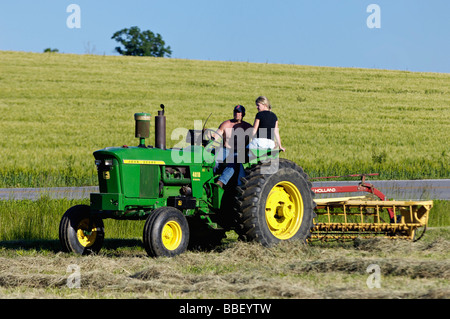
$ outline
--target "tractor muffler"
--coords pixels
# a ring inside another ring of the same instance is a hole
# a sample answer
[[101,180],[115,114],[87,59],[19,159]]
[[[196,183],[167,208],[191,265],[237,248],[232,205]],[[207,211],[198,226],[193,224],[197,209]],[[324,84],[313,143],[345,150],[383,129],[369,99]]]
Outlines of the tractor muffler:
[[155,147],[161,149],[166,149],[166,118],[164,114],[164,106],[165,105],[161,104],[162,111],[158,111],[158,115],[156,116],[155,117]]

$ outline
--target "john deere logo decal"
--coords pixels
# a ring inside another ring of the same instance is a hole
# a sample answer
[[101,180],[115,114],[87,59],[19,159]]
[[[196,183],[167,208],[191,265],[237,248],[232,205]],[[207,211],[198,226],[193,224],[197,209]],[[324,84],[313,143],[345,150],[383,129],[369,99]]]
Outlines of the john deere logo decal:
[[123,163],[126,164],[132,164],[149,165],[165,165],[165,162],[163,161],[144,160],[143,160],[123,160]]

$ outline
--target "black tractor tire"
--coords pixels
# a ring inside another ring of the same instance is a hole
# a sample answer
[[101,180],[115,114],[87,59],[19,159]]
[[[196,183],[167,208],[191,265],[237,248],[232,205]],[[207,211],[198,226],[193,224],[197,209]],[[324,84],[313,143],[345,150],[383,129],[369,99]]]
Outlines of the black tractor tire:
[[143,241],[145,250],[150,257],[173,257],[185,252],[189,243],[189,226],[185,216],[177,209],[173,207],[161,207],[154,210],[148,217],[145,223],[143,233]]
[[98,253],[102,248],[104,240],[104,225],[102,219],[93,217],[90,213],[90,207],[86,205],[77,205],[68,209],[64,214],[60,222],[59,231],[59,237],[60,243],[64,252],[73,252],[82,255],[87,255],[93,253]]
[[241,179],[242,185],[237,188],[237,208],[240,222],[236,230],[240,239],[248,241],[256,241],[265,246],[272,246],[285,240],[298,240],[305,243],[311,235],[311,230],[314,226],[313,220],[316,216],[315,211],[314,193],[311,189],[312,185],[303,169],[293,162],[285,159],[278,159],[278,165],[273,162],[266,162],[255,166],[247,170],[246,177]]

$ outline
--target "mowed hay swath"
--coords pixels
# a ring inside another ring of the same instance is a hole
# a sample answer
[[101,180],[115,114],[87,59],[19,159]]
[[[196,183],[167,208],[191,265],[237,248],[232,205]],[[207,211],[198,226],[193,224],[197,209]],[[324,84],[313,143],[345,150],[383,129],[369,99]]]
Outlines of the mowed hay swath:
[[[211,114],[207,127],[217,127],[222,121],[231,117],[233,105],[241,104],[247,107],[246,120],[252,123],[256,112],[254,101],[259,94],[268,96],[279,119],[283,144],[288,149],[282,156],[299,163],[310,176],[340,175],[348,173],[380,172],[382,178],[448,178],[450,174],[450,152],[448,143],[450,128],[450,75],[446,74],[287,65],[183,60],[158,58],[4,52],[0,53],[0,111],[2,115],[0,130],[0,187],[65,186],[96,185],[96,175],[92,152],[108,146],[135,145],[133,113],[145,111],[155,115],[161,103],[166,105],[168,148],[181,142],[181,136],[171,136],[175,128],[193,128],[196,120],[204,121]],[[154,144],[153,135],[147,144]]]
[[[236,299],[270,298],[283,299],[374,299],[447,299],[450,295],[448,282],[450,277],[448,251],[448,232],[439,238],[415,243],[403,241],[373,240],[358,242],[354,245],[339,244],[332,247],[316,246],[305,246],[297,242],[285,242],[270,249],[253,243],[236,242],[228,244],[226,250],[207,252],[191,251],[173,258],[148,259],[143,250],[107,250],[98,255],[80,257],[56,252],[32,249],[0,249],[0,296],[4,298],[141,298]],[[81,276],[80,288],[72,289],[67,286],[69,276],[68,265],[79,265]],[[367,283],[371,274],[367,270],[370,265],[378,265],[381,269],[380,288],[370,289]]]

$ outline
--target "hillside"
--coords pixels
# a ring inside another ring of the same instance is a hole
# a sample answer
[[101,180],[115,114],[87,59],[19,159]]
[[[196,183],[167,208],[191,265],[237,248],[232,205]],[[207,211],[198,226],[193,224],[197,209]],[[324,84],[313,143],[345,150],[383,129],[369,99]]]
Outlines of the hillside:
[[254,101],[257,96],[266,95],[272,102],[274,111],[279,118],[282,141],[287,150],[282,156],[293,160],[305,168],[310,176],[319,176],[379,172],[382,179],[450,178],[450,75],[446,74],[360,69],[313,67],[309,66],[200,61],[154,58],[30,53],[1,51],[0,56],[0,110],[1,114],[0,139],[0,187],[64,186],[93,185],[96,181],[92,151],[109,146],[136,145],[137,141],[134,137],[134,113],[145,111],[155,115],[161,103],[166,105],[168,147],[175,145],[180,141],[178,135],[171,139],[172,132],[177,128],[193,128],[195,119],[203,121],[212,113],[207,126],[216,127],[224,120],[231,118],[234,104],[243,104],[247,109],[246,120],[252,123],[256,112]]

